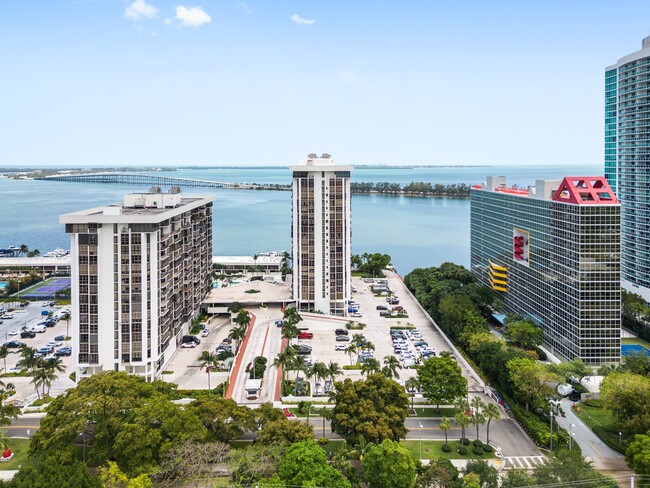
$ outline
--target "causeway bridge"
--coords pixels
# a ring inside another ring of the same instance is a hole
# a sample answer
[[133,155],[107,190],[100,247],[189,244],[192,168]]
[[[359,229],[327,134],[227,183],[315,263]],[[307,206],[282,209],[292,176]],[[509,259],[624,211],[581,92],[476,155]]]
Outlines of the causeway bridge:
[[216,188],[247,188],[251,185],[244,185],[235,183],[172,177],[118,172],[120,173],[102,173],[57,175],[35,178],[37,180],[91,183],[119,184],[168,187],[168,186],[191,187]]

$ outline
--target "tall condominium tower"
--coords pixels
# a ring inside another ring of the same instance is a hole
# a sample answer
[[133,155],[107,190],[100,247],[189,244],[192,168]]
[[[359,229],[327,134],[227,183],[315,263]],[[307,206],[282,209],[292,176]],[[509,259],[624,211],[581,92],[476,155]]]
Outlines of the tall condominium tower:
[[605,175],[621,202],[622,246],[622,284],[627,289],[641,295],[650,302],[650,36],[642,41],[642,49],[622,58],[614,65],[606,68],[605,77]]
[[212,234],[212,197],[183,197],[175,187],[167,194],[154,187],[150,193],[126,195],[123,203],[66,214],[59,217],[71,239],[72,309],[72,345],[78,364],[77,379],[103,371],[124,371],[142,376],[149,380],[155,379],[180,344],[211,286]]
[[347,301],[350,297],[351,239],[350,173],[352,166],[336,166],[328,153],[319,157],[315,154],[310,154],[307,159],[289,168],[293,173],[292,208],[293,294],[300,310],[314,310],[335,315],[345,315],[347,311]]
[[620,281],[620,205],[604,177],[567,177],[562,180],[539,180],[531,191],[508,188],[504,177],[489,177],[485,185],[473,187],[471,191],[471,268],[481,283],[499,292],[505,310],[525,316],[541,327],[544,333],[544,344],[557,356],[571,360],[577,357],[592,365],[618,362],[620,357],[621,300]]

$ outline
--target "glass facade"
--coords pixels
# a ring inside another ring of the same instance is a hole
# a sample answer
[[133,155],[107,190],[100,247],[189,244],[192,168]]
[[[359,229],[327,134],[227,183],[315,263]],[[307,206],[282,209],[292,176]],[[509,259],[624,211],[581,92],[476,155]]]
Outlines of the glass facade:
[[[605,74],[605,172],[621,203],[622,241],[622,277],[633,285],[650,289],[650,38],[645,38],[643,44],[643,49],[623,58],[614,66],[607,68]],[[650,295],[650,291],[644,295],[647,300]]]
[[577,357],[592,365],[618,362],[620,358],[621,295],[620,288],[620,206],[575,204],[485,190],[472,189],[471,194],[471,268],[481,283],[494,289],[499,293],[506,311],[521,314],[533,320],[544,332],[544,343],[554,355],[570,360]]

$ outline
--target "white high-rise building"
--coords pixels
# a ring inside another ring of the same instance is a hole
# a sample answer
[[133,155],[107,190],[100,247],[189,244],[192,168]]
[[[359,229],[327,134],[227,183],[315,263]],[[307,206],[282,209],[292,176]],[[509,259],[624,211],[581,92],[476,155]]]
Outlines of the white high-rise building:
[[293,294],[300,310],[312,310],[337,315],[345,315],[347,311],[347,301],[350,297],[351,283],[351,234],[350,173],[353,167],[335,165],[329,154],[323,154],[320,158],[315,154],[310,154],[307,159],[289,168],[293,172],[292,209]]
[[123,203],[66,214],[59,217],[71,237],[72,348],[78,366],[77,380],[104,371],[123,371],[143,376],[149,381],[157,377],[178,347],[198,313],[203,300],[211,288],[212,234],[212,197],[197,197],[181,196],[177,187],[164,194],[155,186],[150,193],[126,195]]

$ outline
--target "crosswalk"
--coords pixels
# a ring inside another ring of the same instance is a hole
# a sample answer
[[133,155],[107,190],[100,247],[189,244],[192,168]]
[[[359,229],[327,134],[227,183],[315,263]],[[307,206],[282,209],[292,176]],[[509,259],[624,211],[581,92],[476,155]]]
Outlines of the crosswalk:
[[515,457],[505,457],[504,469],[511,469],[515,468],[524,469],[531,469],[538,465],[546,463],[546,458],[543,456],[517,456]]

